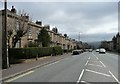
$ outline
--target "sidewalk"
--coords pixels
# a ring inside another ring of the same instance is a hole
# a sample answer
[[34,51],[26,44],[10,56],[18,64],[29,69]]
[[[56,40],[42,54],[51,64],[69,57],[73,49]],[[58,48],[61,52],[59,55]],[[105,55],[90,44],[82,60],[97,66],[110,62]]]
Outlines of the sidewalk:
[[33,61],[36,59],[32,59],[34,60],[29,62],[19,64],[15,64],[11,65],[11,67],[7,69],[2,70],[2,80],[7,80],[5,79],[12,78],[13,77],[21,74],[34,69],[40,67],[54,62],[64,58],[69,57],[71,56],[70,52],[69,54],[64,54],[60,56],[61,55],[57,56],[51,56],[39,58],[37,61]]

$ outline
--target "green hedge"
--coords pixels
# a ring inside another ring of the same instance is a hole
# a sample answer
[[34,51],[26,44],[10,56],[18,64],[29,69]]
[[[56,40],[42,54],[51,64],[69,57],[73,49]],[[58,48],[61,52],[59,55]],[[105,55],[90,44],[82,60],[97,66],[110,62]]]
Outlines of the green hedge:
[[36,56],[40,57],[44,56],[57,55],[62,54],[62,50],[60,46],[55,46],[57,47],[46,47],[40,48],[36,47],[24,48],[10,48],[9,50],[9,54],[10,58],[21,59],[25,59],[36,58]]
[[69,53],[73,51],[75,49],[69,49],[71,50],[65,49],[62,51],[65,53]]
[[52,55],[54,56],[58,55],[62,55],[63,53],[63,51],[61,47],[57,46],[55,47],[53,47],[52,50]]

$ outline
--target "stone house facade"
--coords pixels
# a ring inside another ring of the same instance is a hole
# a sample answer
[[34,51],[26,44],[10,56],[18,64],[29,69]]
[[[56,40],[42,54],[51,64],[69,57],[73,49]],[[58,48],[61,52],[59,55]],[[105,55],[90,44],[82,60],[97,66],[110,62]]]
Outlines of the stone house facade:
[[[8,43],[10,48],[12,47],[12,37],[16,34],[16,30],[19,30],[21,25],[20,25],[19,21],[23,21],[21,22],[23,25],[21,26],[25,26],[23,27],[28,28],[28,32],[22,37],[21,36],[21,40],[18,41],[15,47],[18,48],[22,47],[20,48],[22,48],[26,46],[29,42],[34,42],[38,39],[37,38],[39,32],[44,26],[41,25],[43,24],[38,24],[31,21],[30,20],[29,16],[25,14],[26,15],[20,15],[16,14],[16,11],[15,13],[9,10],[7,10],[7,36],[9,35],[8,32],[8,31],[12,31],[13,32],[12,35],[11,35]],[[51,42],[50,46],[54,46],[58,45],[62,47],[62,49],[75,49],[76,47],[76,41],[72,40],[73,39],[66,38],[60,34],[56,33],[53,31],[49,29],[47,31],[51,38]],[[4,28],[4,19],[5,13],[4,15],[4,10],[1,10],[0,13],[0,18],[2,15],[2,28]],[[22,19],[24,16],[25,20],[24,21]]]

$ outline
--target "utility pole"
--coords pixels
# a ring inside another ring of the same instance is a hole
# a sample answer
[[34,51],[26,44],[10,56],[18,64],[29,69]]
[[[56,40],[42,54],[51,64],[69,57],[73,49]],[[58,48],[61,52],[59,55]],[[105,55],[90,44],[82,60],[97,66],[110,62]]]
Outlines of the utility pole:
[[2,31],[3,29],[2,34],[2,68],[6,69],[7,68],[9,67],[9,62],[8,53],[8,49],[7,36],[7,0],[5,0],[4,5],[4,22],[3,27]]

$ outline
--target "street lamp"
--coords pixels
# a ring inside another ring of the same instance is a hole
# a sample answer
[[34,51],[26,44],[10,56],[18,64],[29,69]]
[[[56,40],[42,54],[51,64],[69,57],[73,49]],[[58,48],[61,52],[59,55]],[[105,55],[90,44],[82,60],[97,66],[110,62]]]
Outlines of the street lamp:
[[80,41],[80,36],[81,32],[79,32],[79,43]]
[[79,33],[79,43],[80,41],[80,31]]

